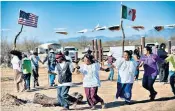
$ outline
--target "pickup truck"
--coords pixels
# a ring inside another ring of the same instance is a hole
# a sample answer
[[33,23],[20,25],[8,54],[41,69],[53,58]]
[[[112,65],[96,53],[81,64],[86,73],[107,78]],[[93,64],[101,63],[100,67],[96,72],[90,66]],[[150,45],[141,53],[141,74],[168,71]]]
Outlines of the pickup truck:
[[64,46],[64,51],[69,51],[69,56],[73,59],[71,60],[75,60],[76,56],[78,59],[78,49],[72,46],[66,46],[65,48]]

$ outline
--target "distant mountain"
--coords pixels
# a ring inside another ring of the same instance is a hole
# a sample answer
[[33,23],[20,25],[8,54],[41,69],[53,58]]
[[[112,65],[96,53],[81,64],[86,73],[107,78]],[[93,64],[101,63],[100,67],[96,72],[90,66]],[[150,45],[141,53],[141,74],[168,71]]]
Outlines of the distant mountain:
[[169,39],[171,37],[175,37],[175,28],[167,28],[161,31],[159,31],[159,32],[154,29],[152,29],[146,32],[146,36],[149,37],[162,37],[166,39]]
[[[135,40],[139,39],[143,36],[148,37],[156,37],[154,38],[158,37],[162,37],[166,39],[169,39],[171,37],[175,37],[175,28],[167,28],[159,32],[154,29],[148,30],[150,31],[145,32],[145,34],[138,35],[134,35],[126,36],[126,40]],[[115,41],[122,40],[122,34],[121,36],[109,37],[103,36],[87,37],[88,40],[99,39],[103,40],[102,41],[102,42],[111,41]],[[81,36],[77,37],[73,37],[65,39],[60,39],[64,42],[74,42],[78,41],[81,37]],[[59,41],[48,41],[50,42],[55,42],[53,43],[57,42],[56,43]]]
[[[122,36],[109,37],[103,36],[97,36],[93,37],[87,37],[88,40],[99,39],[100,39],[104,42],[109,41],[115,41],[122,40]],[[73,37],[64,39],[60,39],[61,41],[66,42],[74,42],[78,41],[81,37],[81,36],[77,37]],[[142,36],[138,35],[134,35],[130,36],[126,36],[127,41],[128,39],[131,40],[132,39],[133,40],[134,39],[135,40],[140,38]],[[50,41],[46,42],[48,43],[56,43],[59,41],[52,40]]]
[[[100,36],[97,36],[93,37],[87,37],[88,40],[99,39],[100,39],[104,42],[109,41],[114,41],[121,40],[121,36],[112,37]],[[81,37],[72,37],[74,38],[61,39],[62,41],[67,42],[74,42],[78,41]]]

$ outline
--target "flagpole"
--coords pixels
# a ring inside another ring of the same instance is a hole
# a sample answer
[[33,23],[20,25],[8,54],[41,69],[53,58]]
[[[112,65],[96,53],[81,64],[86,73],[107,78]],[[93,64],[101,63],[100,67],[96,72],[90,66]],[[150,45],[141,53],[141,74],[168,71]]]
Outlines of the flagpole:
[[15,51],[16,47],[16,41],[18,37],[21,33],[23,28],[23,24],[21,27],[21,29],[15,37],[14,42],[14,46],[13,48]]
[[123,26],[122,13],[122,1],[121,3],[121,13],[120,24],[122,31],[122,36],[123,34],[122,41],[122,55],[124,52],[124,47],[125,39],[125,35],[124,31]]

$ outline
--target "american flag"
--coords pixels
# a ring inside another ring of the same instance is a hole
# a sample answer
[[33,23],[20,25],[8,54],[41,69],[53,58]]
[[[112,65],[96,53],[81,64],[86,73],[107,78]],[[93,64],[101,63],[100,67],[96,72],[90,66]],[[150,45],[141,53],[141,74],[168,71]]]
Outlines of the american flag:
[[18,24],[23,24],[21,25],[29,26],[37,28],[38,18],[39,17],[31,13],[27,13],[21,10],[20,11],[20,16],[19,14]]

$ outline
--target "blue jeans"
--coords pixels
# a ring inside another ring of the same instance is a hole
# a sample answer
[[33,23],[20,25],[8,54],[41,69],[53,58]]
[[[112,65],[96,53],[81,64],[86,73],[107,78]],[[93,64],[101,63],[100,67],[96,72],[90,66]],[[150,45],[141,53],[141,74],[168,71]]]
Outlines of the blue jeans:
[[153,86],[157,76],[148,75],[144,75],[143,77],[142,84],[143,87],[150,92],[150,95],[153,95],[157,92],[155,91]]
[[57,89],[57,95],[58,103],[60,103],[62,107],[70,109],[69,108],[69,102],[76,102],[77,100],[77,99],[73,97],[68,94],[70,87],[71,86],[58,86]]
[[114,73],[114,69],[110,67],[113,66],[110,64],[108,64],[108,68],[109,66],[110,68],[110,73],[108,77],[108,80],[113,80]]
[[49,74],[49,76],[50,86],[52,86],[56,83],[54,82],[55,80],[55,76],[57,75],[53,74]]
[[175,95],[175,72],[173,71],[169,71],[170,81],[171,89],[172,87],[172,91]]
[[30,81],[31,73],[27,73],[29,74],[23,74],[24,82],[25,82],[24,85],[25,89],[29,89],[30,91]]

